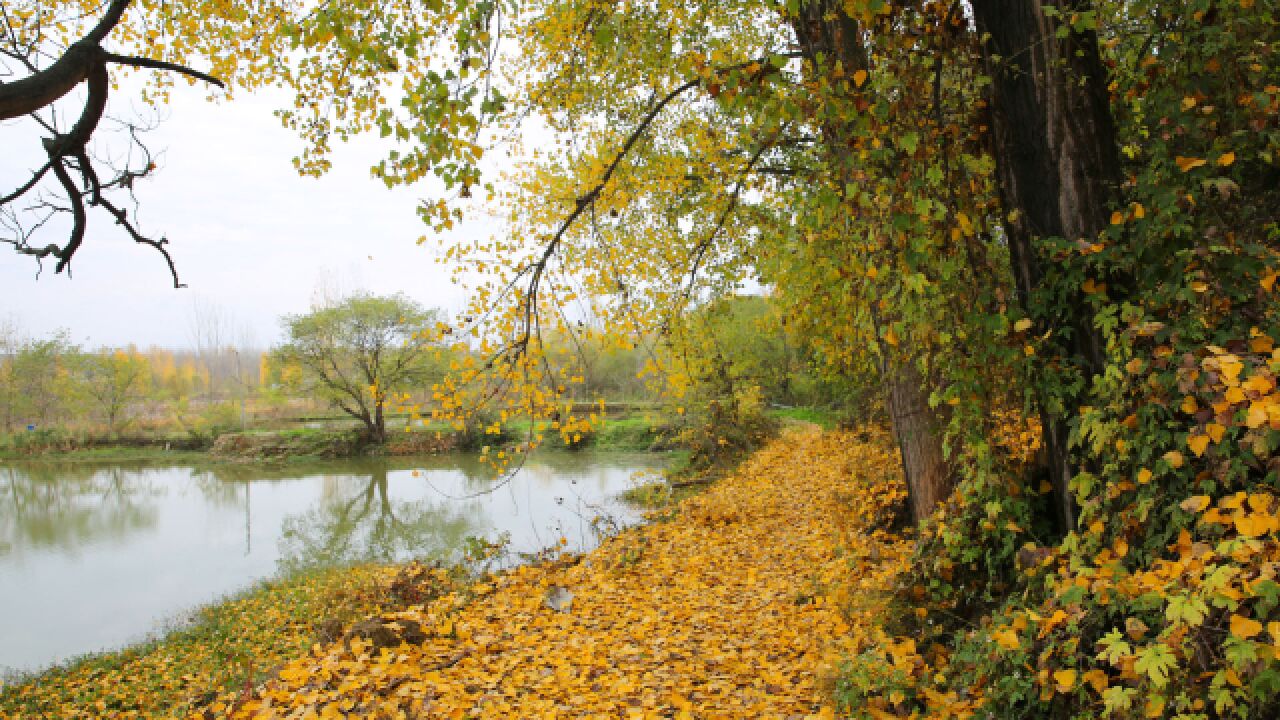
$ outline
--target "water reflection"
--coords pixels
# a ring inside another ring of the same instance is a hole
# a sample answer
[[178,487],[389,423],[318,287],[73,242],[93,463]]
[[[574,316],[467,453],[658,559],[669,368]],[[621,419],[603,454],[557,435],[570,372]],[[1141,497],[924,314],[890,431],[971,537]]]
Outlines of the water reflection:
[[388,562],[409,557],[442,557],[461,545],[466,536],[477,533],[477,516],[484,514],[480,503],[434,503],[427,500],[397,500],[392,497],[387,469],[384,465],[367,476],[326,476],[323,481],[322,501],[305,512],[285,517],[279,544],[281,569],[286,572],[365,561]]
[[33,465],[25,468],[0,467],[0,556],[14,556],[20,560],[26,550],[34,548],[52,548],[71,553],[100,538],[120,539],[131,533],[153,527],[159,511],[156,500],[165,493],[165,488],[157,486],[151,474],[125,471],[121,468],[100,469],[74,466]]
[[0,671],[34,669],[80,654],[119,646],[137,640],[186,610],[280,572],[368,561],[385,562],[420,557],[447,557],[459,551],[466,537],[510,534],[513,551],[532,551],[564,537],[583,550],[594,541],[589,522],[600,513],[624,520],[634,516],[610,499],[627,488],[633,473],[660,465],[659,457],[548,453],[531,458],[511,482],[496,483],[491,469],[472,456],[327,461],[313,464],[223,465],[204,468],[72,463],[17,463],[0,466]]

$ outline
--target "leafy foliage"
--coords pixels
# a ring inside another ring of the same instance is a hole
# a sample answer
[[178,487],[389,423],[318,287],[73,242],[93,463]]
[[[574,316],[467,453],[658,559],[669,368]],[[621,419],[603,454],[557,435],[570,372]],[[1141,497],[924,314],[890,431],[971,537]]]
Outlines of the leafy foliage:
[[369,438],[379,442],[386,437],[385,409],[389,401],[410,388],[425,383],[439,371],[434,362],[431,343],[421,329],[433,321],[435,315],[403,296],[383,297],[356,294],[331,306],[318,308],[306,314],[286,317],[283,323],[290,339],[274,351],[280,362],[297,366],[303,371],[299,379],[311,393],[326,398],[337,408],[362,422]]

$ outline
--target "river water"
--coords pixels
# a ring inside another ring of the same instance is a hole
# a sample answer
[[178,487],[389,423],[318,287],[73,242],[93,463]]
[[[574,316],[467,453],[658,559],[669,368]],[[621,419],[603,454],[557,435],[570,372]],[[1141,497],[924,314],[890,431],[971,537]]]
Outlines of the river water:
[[468,537],[496,538],[507,532],[513,551],[534,551],[565,538],[571,549],[587,550],[597,541],[592,522],[626,524],[637,514],[616,498],[643,474],[652,473],[664,463],[661,455],[545,453],[532,455],[512,478],[496,482],[493,471],[471,456],[342,460],[283,466],[240,465],[205,468],[73,463],[20,463],[0,465],[0,674],[37,670],[86,653],[122,647],[176,622],[192,609],[280,573],[363,562],[455,557]]

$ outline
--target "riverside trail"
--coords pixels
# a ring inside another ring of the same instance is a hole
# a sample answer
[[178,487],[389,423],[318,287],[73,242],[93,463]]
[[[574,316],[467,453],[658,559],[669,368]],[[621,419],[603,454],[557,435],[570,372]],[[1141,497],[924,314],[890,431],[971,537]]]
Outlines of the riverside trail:
[[412,628],[415,642],[389,646],[357,636],[322,646],[281,668],[272,680],[226,707],[210,706],[200,716],[248,718],[527,718],[580,717],[691,718],[833,718],[826,681],[842,655],[855,645],[878,608],[875,599],[902,569],[911,545],[886,529],[905,492],[897,477],[897,466],[883,438],[792,429],[750,457],[734,473],[650,524],[626,530],[585,556],[567,556],[497,574],[480,584],[380,617],[389,628]]

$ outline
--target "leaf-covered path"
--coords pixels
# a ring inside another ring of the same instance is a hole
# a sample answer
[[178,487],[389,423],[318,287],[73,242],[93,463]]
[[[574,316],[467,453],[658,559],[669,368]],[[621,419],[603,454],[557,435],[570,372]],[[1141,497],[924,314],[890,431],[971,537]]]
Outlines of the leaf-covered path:
[[[902,490],[893,478],[895,465],[880,443],[861,442],[850,435],[795,430],[756,454],[735,473],[698,497],[685,501],[672,519],[625,532],[587,556],[515,569],[476,589],[466,603],[455,593],[393,617],[418,624],[428,637],[423,643],[373,651],[363,640],[332,644],[288,665],[237,713],[237,717],[509,718],[586,717],[802,718],[831,716],[822,682],[825,670],[862,618],[848,611],[847,593],[882,586],[899,567],[906,546],[881,530]],[[573,594],[567,608],[550,609],[548,596],[563,596],[562,588]]]

